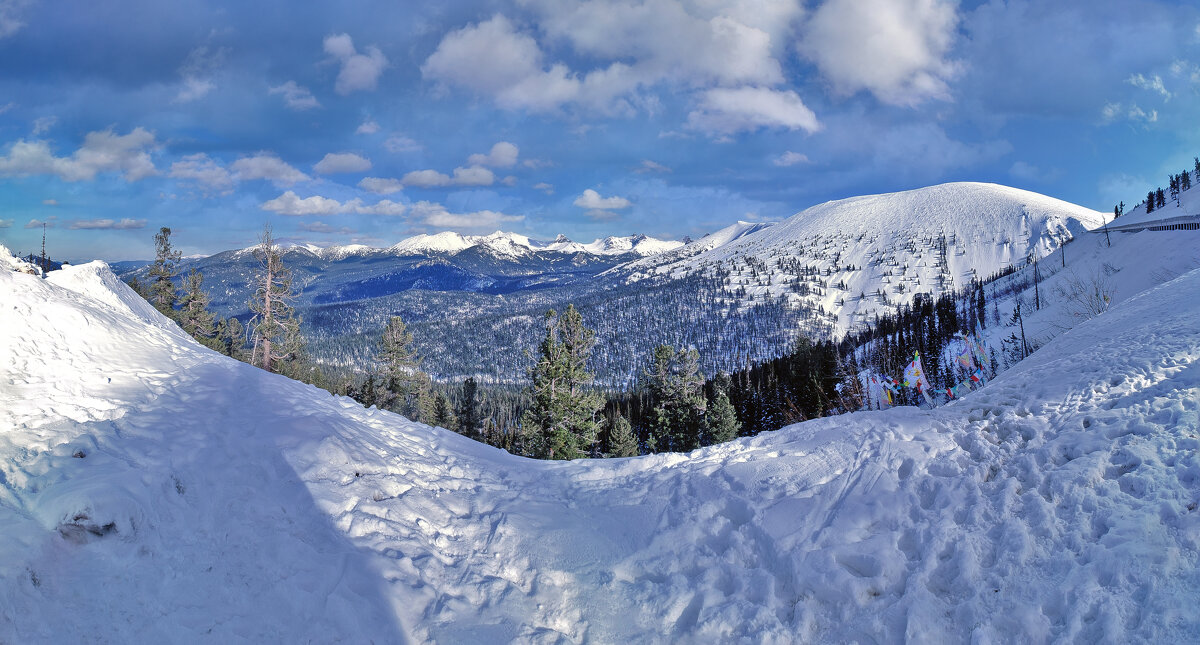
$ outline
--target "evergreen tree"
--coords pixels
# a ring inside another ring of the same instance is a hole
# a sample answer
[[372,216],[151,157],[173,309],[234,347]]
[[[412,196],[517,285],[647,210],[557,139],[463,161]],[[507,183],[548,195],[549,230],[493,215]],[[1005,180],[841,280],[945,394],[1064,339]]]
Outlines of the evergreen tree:
[[192,268],[187,275],[184,282],[184,292],[179,301],[180,307],[177,316],[180,326],[190,335],[202,344],[219,351],[224,351],[224,345],[218,337],[213,314],[209,310],[209,297],[202,287],[203,279],[202,273]]
[[175,317],[176,289],[173,279],[178,275],[178,265],[181,259],[181,252],[173,249],[170,242],[171,229],[163,226],[155,237],[156,257],[148,273],[151,283],[149,288],[150,296],[150,301],[158,311],[171,318]]
[[737,418],[735,410],[729,398],[729,392],[732,386],[731,376],[724,372],[720,372],[714,381],[714,394],[712,402],[707,411],[705,419],[705,431],[707,443],[711,445],[727,442],[737,437],[741,430],[741,424]]
[[274,244],[269,225],[265,225],[260,242],[254,253],[260,267],[253,281],[255,290],[248,306],[254,314],[250,326],[254,341],[252,350],[251,363],[267,371],[283,373],[289,364],[297,362],[303,349],[303,339],[299,331],[301,320],[295,313],[291,303],[297,296],[292,290],[291,271],[284,266],[279,249]]
[[532,402],[523,416],[521,424],[528,450],[535,456],[553,459],[572,459],[587,456],[595,445],[597,432],[596,414],[603,406],[603,398],[587,388],[594,376],[585,367],[594,342],[594,331],[583,327],[581,314],[570,303],[561,317],[552,309],[545,315],[547,334],[538,349],[538,360],[530,370],[531,386],[527,389]]
[[453,411],[452,406],[448,398],[444,394],[438,393],[435,398],[434,411],[434,421],[433,425],[453,431],[458,431],[458,420]]
[[481,419],[479,403],[477,399],[477,384],[474,377],[469,377],[463,382],[460,401],[456,413],[459,423],[459,432],[467,436],[474,437],[480,432]]
[[1165,192],[1162,188],[1158,188],[1155,194],[1156,208],[1162,208],[1165,206],[1166,198]]
[[218,325],[218,337],[220,338],[222,346],[221,350],[227,355],[240,360],[244,360],[245,336],[245,331],[243,326],[237,318],[231,317],[221,321]]
[[1190,190],[1192,182],[1191,181],[1191,174],[1189,171],[1185,170],[1180,176],[1181,185],[1180,186],[1181,190]]
[[1155,194],[1153,190],[1148,192],[1146,200],[1146,214],[1153,212],[1155,204]]
[[694,349],[676,351],[673,347],[664,344],[657,347],[654,352],[652,365],[644,374],[649,392],[654,403],[649,419],[649,428],[656,450],[687,451],[700,447],[707,404],[702,392],[704,378],[699,369],[699,353]]
[[[419,369],[421,360],[412,346],[413,338],[401,316],[390,316],[377,348],[376,361],[382,368],[382,387],[377,403],[381,408],[392,409],[422,423],[433,423],[434,417],[432,396],[427,385],[429,377]],[[422,399],[422,391],[426,400]]]
[[608,441],[609,449],[606,456],[613,458],[630,457],[639,455],[637,439],[633,433],[631,424],[624,416],[616,414],[609,425],[608,434]]

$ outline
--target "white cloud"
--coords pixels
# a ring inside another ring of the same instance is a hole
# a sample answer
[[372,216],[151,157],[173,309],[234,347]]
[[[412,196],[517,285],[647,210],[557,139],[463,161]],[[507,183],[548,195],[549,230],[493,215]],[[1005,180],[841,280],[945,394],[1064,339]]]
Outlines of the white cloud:
[[1141,121],[1147,123],[1153,123],[1158,121],[1158,114],[1157,110],[1151,110],[1147,112],[1137,105],[1132,105],[1127,114],[1127,118],[1132,121]]
[[540,182],[533,185],[532,188],[543,192],[548,195],[554,195],[554,185],[544,182]]
[[374,134],[380,131],[381,127],[378,123],[371,119],[368,119],[356,128],[356,134]]
[[420,220],[425,224],[432,227],[456,229],[493,229],[508,223],[524,221],[524,216],[514,216],[495,211],[485,210],[459,214],[449,212],[444,206],[431,202],[421,201],[412,206],[412,215]]
[[147,219],[140,219],[124,218],[120,220],[106,219],[80,220],[72,222],[69,228],[72,230],[123,230],[140,229],[146,227]]
[[447,34],[420,69],[426,78],[464,87],[475,92],[493,96],[502,108],[525,108],[534,111],[552,111],[565,102],[574,100],[579,96],[581,84],[563,64],[556,64],[545,70],[541,48],[531,36],[518,33],[510,21],[500,14],[487,21],[471,25]]
[[1141,89],[1155,92],[1163,96],[1168,101],[1173,95],[1166,89],[1161,77],[1157,75],[1153,75],[1149,79],[1140,73],[1131,75],[1126,82]]
[[13,226],[14,220],[10,219],[0,219],[0,228],[9,228]]
[[468,164],[476,166],[488,166],[504,168],[511,167],[516,164],[519,153],[519,148],[514,144],[505,141],[501,141],[493,145],[489,153],[485,155],[477,153],[469,156],[468,160]]
[[321,107],[321,105],[308,88],[298,85],[294,80],[290,80],[281,85],[269,88],[268,92],[270,95],[283,94],[284,103],[287,108],[298,111],[302,111]]
[[423,188],[446,186],[450,184],[451,178],[446,174],[430,169],[413,171],[405,174],[401,181],[406,186],[411,186]]
[[55,199],[44,199],[42,202],[43,205],[53,206],[57,206],[59,202]]
[[357,198],[343,202],[318,195],[301,198],[290,189],[278,197],[261,204],[260,209],[284,215],[299,216],[325,216],[341,214],[360,214],[396,216],[404,214],[407,210],[407,205],[389,200],[382,200],[369,206]]
[[669,167],[650,160],[643,160],[639,166],[634,172],[641,174],[658,173],[671,173],[674,171]]
[[49,131],[57,122],[58,118],[54,116],[46,116],[35,119],[33,123],[32,135],[37,136]]
[[90,132],[85,137],[83,145],[70,157],[55,157],[45,141],[29,141],[19,140],[9,146],[8,154],[0,156],[0,176],[56,175],[62,180],[71,182],[93,180],[98,173],[120,172],[127,181],[135,181],[158,174],[148,152],[157,147],[154,134],[138,126],[127,135],[116,135],[110,130]]
[[392,135],[384,142],[384,146],[389,152],[396,153],[400,153],[417,151],[421,149],[421,145],[411,138],[401,135]]
[[772,160],[773,165],[781,167],[787,167],[799,164],[808,164],[812,163],[810,159],[805,154],[792,151],[787,151]]
[[243,157],[234,162],[230,167],[235,174],[235,178],[240,181],[256,180],[260,179],[270,181],[278,185],[289,185],[304,181],[308,181],[310,177],[283,161],[272,153],[261,152],[251,157]]
[[197,100],[205,96],[216,87],[213,77],[216,71],[223,63],[229,49],[223,48],[211,50],[206,46],[199,46],[191,51],[178,71],[182,78],[183,86],[172,101],[176,103],[185,103]]
[[607,211],[625,209],[632,205],[631,201],[622,197],[600,197],[600,193],[596,192],[591,188],[586,188],[579,197],[575,198],[575,205],[584,209],[595,211]]
[[25,24],[23,17],[24,12],[27,7],[32,4],[32,0],[0,0],[0,39],[13,35],[22,28]]
[[372,165],[368,159],[357,154],[351,153],[327,153],[314,167],[315,172],[322,174],[332,174],[364,172],[371,169]]
[[339,60],[341,67],[335,85],[335,90],[338,94],[345,95],[355,91],[376,90],[378,80],[384,69],[388,66],[388,62],[378,47],[372,46],[367,47],[364,54],[359,54],[356,50],[351,38],[347,33],[327,37],[324,41],[324,51]]
[[358,182],[358,187],[369,192],[384,195],[392,194],[401,191],[404,186],[403,182],[397,179],[391,178],[366,177]]
[[489,169],[476,166],[454,168],[453,176],[430,169],[408,172],[401,180],[404,185],[423,188],[454,186],[485,186],[492,185],[495,181],[494,173]]
[[477,166],[470,166],[465,168],[459,167],[454,169],[453,174],[452,184],[456,186],[487,186],[492,185],[495,181],[494,173],[489,169]]
[[220,194],[227,194],[232,191],[235,181],[233,175],[226,169],[203,153],[199,153],[186,156],[171,165],[169,173],[170,177],[192,182],[199,186],[206,192],[214,192]]
[[887,104],[914,105],[930,98],[946,100],[950,98],[947,82],[956,73],[957,65],[945,59],[953,43],[958,22],[957,3],[953,0],[828,0],[818,8],[804,27],[798,46],[801,53],[814,62],[836,91],[846,95],[865,89]]
[[821,127],[815,115],[794,91],[781,91],[760,87],[718,88],[705,91],[697,109],[689,114],[687,124],[689,128],[711,134],[728,135],[743,131],[751,131],[763,128],[801,129],[810,133],[817,131]]
[[348,227],[334,227],[320,221],[309,223],[299,223],[298,228],[305,231],[326,234],[333,234],[348,235],[357,233],[357,231]]

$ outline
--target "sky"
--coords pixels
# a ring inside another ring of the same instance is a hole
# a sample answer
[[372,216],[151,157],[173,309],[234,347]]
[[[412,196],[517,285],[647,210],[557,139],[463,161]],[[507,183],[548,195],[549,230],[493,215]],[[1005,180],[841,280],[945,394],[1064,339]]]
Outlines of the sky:
[[173,244],[189,256],[251,246],[268,222],[281,241],[386,246],[412,235],[449,230],[471,235],[506,230],[548,240],[561,233],[580,241],[638,233],[664,238],[698,237],[738,221],[775,221],[827,200],[965,180],[1022,187],[1109,213],[1117,202],[1134,203],[1200,156],[1200,8],[1188,1],[1124,0],[820,0],[533,0],[426,3],[360,0],[333,3],[283,2],[0,0],[0,242],[19,253],[40,252],[44,223],[49,256],[75,261],[149,259],[159,227],[171,227]]

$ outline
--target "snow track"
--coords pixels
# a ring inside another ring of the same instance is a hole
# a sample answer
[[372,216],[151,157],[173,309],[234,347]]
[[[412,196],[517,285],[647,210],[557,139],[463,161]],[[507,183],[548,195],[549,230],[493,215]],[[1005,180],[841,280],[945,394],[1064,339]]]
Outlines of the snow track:
[[0,270],[0,606],[0,642],[697,642],[1175,642],[1200,640],[1200,510],[1200,301],[1200,272],[1192,271],[1066,333],[977,393],[934,411],[905,408],[822,419],[685,455],[561,463],[532,462],[235,362],[197,346],[95,263],[56,272],[47,280]]

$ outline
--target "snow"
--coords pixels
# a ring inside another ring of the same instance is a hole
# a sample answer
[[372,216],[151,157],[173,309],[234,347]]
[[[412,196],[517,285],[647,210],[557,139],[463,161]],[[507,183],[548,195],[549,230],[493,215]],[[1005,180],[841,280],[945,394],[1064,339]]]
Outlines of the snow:
[[649,256],[679,247],[681,242],[659,240],[639,235],[599,239],[589,244],[574,242],[560,234],[553,242],[539,242],[521,234],[499,231],[483,236],[462,235],[455,232],[445,231],[434,234],[420,234],[401,241],[385,250],[362,245],[352,245],[340,247],[329,247],[322,252],[322,257],[329,259],[342,259],[348,256],[375,253],[383,251],[396,255],[409,255],[429,253],[440,253],[453,254],[475,247],[484,247],[500,257],[523,257],[532,252],[547,251],[566,253],[588,253],[598,255],[618,255],[626,253],[635,253],[642,256]]
[[[903,408],[821,419],[684,455],[556,463],[530,461],[256,369],[200,347],[113,278],[105,264],[95,263],[53,271],[48,279],[0,269],[0,527],[0,642],[427,642],[1126,642],[1180,642],[1200,640],[1200,374],[1200,268],[1184,272],[1063,333],[980,391],[935,410]],[[0,247],[0,267],[16,263]]]
[[[857,197],[816,205],[772,226],[753,225],[743,222],[677,250],[614,268],[609,273],[624,272],[631,283],[661,274],[677,277],[698,273],[729,273],[725,288],[733,295],[740,287],[756,299],[766,297],[804,304],[831,313],[834,333],[846,332],[881,312],[893,311],[898,305],[911,303],[916,293],[938,293],[964,287],[977,277],[983,279],[1008,266],[1022,264],[1034,252],[1045,258],[1063,242],[1101,225],[1103,216],[1098,212],[1036,193],[993,184],[959,182],[888,194]],[[810,294],[798,293],[793,287],[799,279],[813,287]],[[936,246],[946,240],[946,259],[942,267]],[[750,270],[749,262],[761,263],[758,269]],[[797,273],[798,267],[815,273]],[[886,302],[876,295],[881,290]]]

